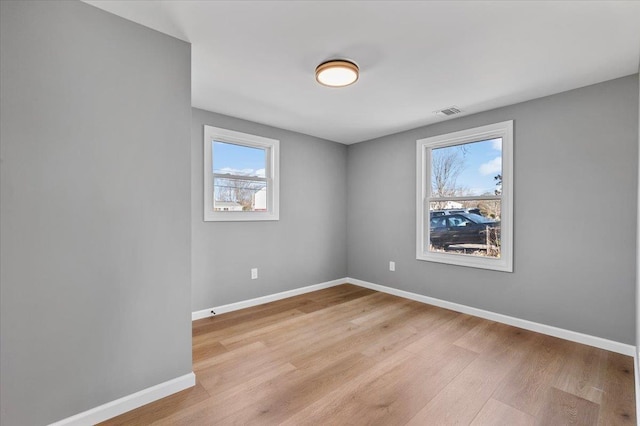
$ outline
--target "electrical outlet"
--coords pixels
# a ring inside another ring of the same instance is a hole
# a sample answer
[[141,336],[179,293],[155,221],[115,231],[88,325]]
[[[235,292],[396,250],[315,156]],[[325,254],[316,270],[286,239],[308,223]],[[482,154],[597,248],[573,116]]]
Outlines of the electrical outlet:
[[253,280],[258,279],[258,268],[252,268],[251,271],[251,279]]
[[395,271],[395,263],[394,261],[390,261],[389,264],[389,271]]

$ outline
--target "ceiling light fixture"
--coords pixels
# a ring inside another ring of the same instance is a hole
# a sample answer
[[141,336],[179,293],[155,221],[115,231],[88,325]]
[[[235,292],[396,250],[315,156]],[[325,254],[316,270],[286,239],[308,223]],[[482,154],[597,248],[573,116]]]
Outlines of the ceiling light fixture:
[[339,59],[324,62],[317,66],[315,73],[318,83],[330,87],[344,87],[353,84],[358,80],[359,74],[359,68],[355,63],[345,60]]

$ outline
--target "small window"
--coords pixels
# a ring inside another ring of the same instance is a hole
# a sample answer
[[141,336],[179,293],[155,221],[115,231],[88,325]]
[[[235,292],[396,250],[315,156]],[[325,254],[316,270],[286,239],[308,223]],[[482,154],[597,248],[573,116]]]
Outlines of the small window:
[[495,124],[439,136],[417,140],[417,259],[466,266],[512,272],[513,188],[513,121]]
[[204,221],[238,221],[279,220],[279,141],[259,136],[208,126],[204,128]]

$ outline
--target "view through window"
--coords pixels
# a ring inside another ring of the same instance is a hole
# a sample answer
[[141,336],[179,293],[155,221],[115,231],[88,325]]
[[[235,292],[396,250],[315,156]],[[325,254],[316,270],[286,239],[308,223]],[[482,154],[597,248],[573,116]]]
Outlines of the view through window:
[[417,141],[417,259],[504,271],[512,271],[512,191],[513,121],[509,121],[423,139]]
[[267,160],[268,154],[266,148],[258,148],[217,141],[213,140],[212,150],[213,176],[214,182],[214,211],[267,211],[267,197],[268,185],[266,177]]
[[429,199],[429,213],[427,231],[429,238],[428,250],[499,258],[501,254],[500,230],[502,178],[502,137],[494,139],[438,148],[431,150],[431,195]]

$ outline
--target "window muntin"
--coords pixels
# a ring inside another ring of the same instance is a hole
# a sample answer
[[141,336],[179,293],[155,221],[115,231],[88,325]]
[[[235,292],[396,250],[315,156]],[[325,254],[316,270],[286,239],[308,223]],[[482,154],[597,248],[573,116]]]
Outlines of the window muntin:
[[417,259],[512,272],[512,186],[513,122],[509,121],[417,141]]
[[204,221],[230,221],[279,220],[279,141],[254,135],[209,126],[205,126],[204,149],[205,153],[204,176]]

